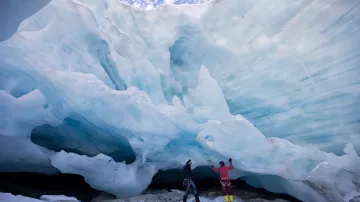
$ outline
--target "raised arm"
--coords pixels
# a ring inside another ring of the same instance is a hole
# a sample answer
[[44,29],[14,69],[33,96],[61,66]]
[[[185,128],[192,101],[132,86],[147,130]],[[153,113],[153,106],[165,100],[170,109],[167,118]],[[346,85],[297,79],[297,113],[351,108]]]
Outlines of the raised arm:
[[212,168],[214,172],[219,172],[219,168],[216,168],[216,167],[212,165]]
[[230,157],[229,161],[230,165],[228,168],[227,166],[228,170],[232,170],[233,168],[232,159]]

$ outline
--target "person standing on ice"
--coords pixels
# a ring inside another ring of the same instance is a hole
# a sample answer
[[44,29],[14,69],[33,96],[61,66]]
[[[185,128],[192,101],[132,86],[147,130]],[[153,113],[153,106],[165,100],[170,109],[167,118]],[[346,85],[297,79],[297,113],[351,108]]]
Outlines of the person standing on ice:
[[198,192],[196,187],[192,179],[193,176],[191,168],[192,161],[189,159],[183,167],[186,175],[186,177],[183,182],[183,183],[185,187],[185,192],[183,198],[183,202],[186,202],[190,189],[192,190],[195,196],[195,198],[196,202],[200,202]]
[[222,187],[222,191],[224,198],[225,202],[233,202],[233,197],[231,189],[231,182],[227,172],[233,169],[232,159],[230,157],[229,160],[230,166],[228,167],[224,165],[226,164],[222,161],[219,162],[220,167],[218,168],[217,168],[213,165],[212,164],[212,169],[216,172],[220,173],[220,180]]

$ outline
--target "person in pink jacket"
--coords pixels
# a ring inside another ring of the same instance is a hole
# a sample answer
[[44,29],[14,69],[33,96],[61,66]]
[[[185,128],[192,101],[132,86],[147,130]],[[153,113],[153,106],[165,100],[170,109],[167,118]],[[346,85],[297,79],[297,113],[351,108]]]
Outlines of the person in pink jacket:
[[231,189],[231,182],[227,172],[233,169],[232,159],[231,158],[228,160],[231,166],[225,166],[225,163],[222,161],[219,162],[220,166],[221,167],[217,168],[214,166],[212,166],[213,170],[216,172],[220,173],[220,181],[222,186],[222,190],[225,201],[226,202],[233,202],[233,197]]

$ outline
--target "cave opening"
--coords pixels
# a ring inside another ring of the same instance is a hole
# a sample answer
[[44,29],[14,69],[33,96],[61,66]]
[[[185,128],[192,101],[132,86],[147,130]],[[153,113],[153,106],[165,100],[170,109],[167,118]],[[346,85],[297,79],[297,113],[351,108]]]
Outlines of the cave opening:
[[135,153],[127,139],[120,134],[118,134],[114,131],[108,131],[103,128],[96,126],[79,115],[74,114],[64,119],[62,125],[56,126],[44,125],[33,128],[30,138],[33,143],[51,150],[58,152],[62,150],[80,155],[85,155],[91,157],[93,157],[101,153],[111,157],[114,161],[119,162],[125,161],[125,163],[129,164],[135,161],[136,158]]
[[43,195],[64,195],[71,196],[75,197],[83,202],[90,202],[92,199],[100,194],[100,191],[96,190],[86,183],[83,177],[79,175],[73,174],[65,174],[59,173],[55,175],[48,175],[37,173],[13,172],[5,172],[7,173],[0,172],[0,192],[7,193],[11,193],[14,195],[22,195],[28,197],[35,198],[39,198]]
[[[40,198],[41,195],[65,195],[75,197],[83,202],[89,202],[93,199],[103,194],[108,194],[108,197],[115,198],[115,196],[95,189],[88,185],[82,176],[74,174],[67,174],[59,173],[55,175],[48,175],[37,173],[25,173],[15,172],[13,173],[0,173],[0,192],[11,193],[17,195],[21,195],[34,198]],[[301,201],[289,195],[269,192],[265,189],[252,186],[245,182],[243,177],[243,179],[232,180],[233,194],[245,199],[260,199],[258,198],[269,200],[281,199],[287,201],[298,202]],[[174,190],[184,190],[182,183],[184,176],[182,169],[170,169],[166,170],[161,170],[156,174],[154,176],[151,183],[144,192],[151,190],[165,190],[169,191]],[[221,195],[221,190],[220,183],[216,174],[212,175],[207,175],[212,172],[210,166],[200,166],[193,170],[195,183],[201,196],[210,197]],[[277,176],[267,176],[276,181]],[[252,178],[256,178],[254,175]]]
[[[271,192],[263,188],[258,188],[262,186],[252,182],[258,181],[262,181],[262,178],[266,179],[270,179],[274,181],[274,186],[282,186],[277,182],[284,180],[284,179],[278,176],[272,175],[250,175],[234,180],[232,180],[233,194],[242,198],[248,199],[252,199],[259,198],[269,200],[282,199],[287,201],[296,202],[301,202],[294,197],[287,194]],[[212,197],[221,195],[221,187],[218,174],[213,172],[211,166],[200,166],[192,170],[194,175],[193,181],[196,185],[200,195]],[[184,190],[182,183],[185,175],[182,169],[169,169],[167,170],[159,170],[154,176],[151,183],[148,187],[148,189],[165,190]],[[251,185],[247,182],[250,181],[254,186]]]

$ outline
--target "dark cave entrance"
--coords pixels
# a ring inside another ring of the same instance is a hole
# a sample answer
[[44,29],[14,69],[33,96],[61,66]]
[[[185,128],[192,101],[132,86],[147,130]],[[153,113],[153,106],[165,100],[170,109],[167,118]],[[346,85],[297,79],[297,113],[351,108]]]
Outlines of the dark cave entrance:
[[[257,188],[250,185],[240,178],[236,180],[232,180],[232,186],[234,195],[247,199],[253,199],[258,198],[270,200],[281,199],[293,202],[299,202],[301,201],[287,194],[272,193],[263,188]],[[217,195],[221,195],[221,186],[218,177],[218,175],[213,172],[211,167],[207,166],[201,166],[193,169],[194,181],[200,194],[207,196]],[[171,189],[184,190],[182,183],[185,176],[181,169],[171,169],[167,170],[161,170],[153,177],[152,182],[148,187],[148,189],[164,190],[163,189],[170,191]],[[282,180],[277,176],[264,176],[266,177],[270,177],[275,180]],[[258,177],[260,178],[263,176],[248,176],[254,178]]]
[[[65,174],[47,175],[35,173],[0,173],[0,192],[11,193],[15,195],[21,195],[34,198],[38,198],[42,195],[65,195],[75,197],[83,202],[89,202],[94,198],[98,196],[103,192],[95,189],[88,185],[82,176],[74,174]],[[253,199],[258,198],[270,200],[280,199],[297,202],[300,201],[291,196],[286,194],[279,194],[273,193],[261,188],[256,188],[247,184],[245,181],[239,180],[232,180],[234,196],[235,195],[245,199]],[[184,176],[181,169],[171,169],[167,170],[161,170],[153,177],[152,181],[147,190],[166,190],[170,191],[172,189],[183,190],[182,183]],[[212,172],[210,167],[203,167],[199,167],[193,170],[194,176],[194,181],[201,196],[208,196],[221,195],[220,183],[216,175],[208,175],[208,173]]]

